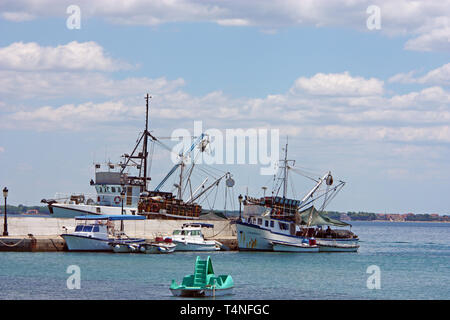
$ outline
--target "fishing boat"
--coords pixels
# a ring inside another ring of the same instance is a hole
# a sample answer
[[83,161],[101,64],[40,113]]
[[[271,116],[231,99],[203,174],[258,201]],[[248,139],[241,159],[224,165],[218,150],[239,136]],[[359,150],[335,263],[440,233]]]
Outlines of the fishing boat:
[[114,221],[121,221],[122,226],[124,220],[144,220],[145,218],[141,216],[136,216],[96,215],[88,215],[75,217],[77,223],[74,231],[70,233],[65,233],[61,234],[65,241],[69,251],[112,251],[117,246],[127,248],[131,245],[137,244],[145,242],[145,239],[141,238],[130,238],[123,232],[123,228],[120,230],[115,230]]
[[[359,248],[359,239],[351,230],[331,229],[330,227],[351,227],[349,223],[330,218],[324,213],[324,209],[329,203],[344,186],[346,182],[342,181],[334,182],[330,171],[316,178],[295,168],[295,161],[287,159],[287,144],[285,150],[285,156],[282,162],[281,169],[272,196],[257,198],[246,196],[244,201],[244,212],[236,222],[238,246],[239,250],[258,251],[287,251],[298,252],[314,238],[319,251],[354,252]],[[315,182],[314,187],[299,200],[287,197],[288,175],[290,171],[302,174]],[[320,210],[316,209],[314,204],[322,200]],[[325,231],[323,227],[328,227]]]
[[[196,137],[191,146],[184,151],[176,154],[178,160],[168,173],[154,190],[149,190],[148,185],[150,180],[149,167],[155,144],[171,152],[175,152],[150,133],[148,127],[149,101],[150,97],[147,93],[146,100],[146,114],[145,129],[141,134],[131,154],[122,154],[122,160],[118,163],[107,162],[106,167],[95,162],[95,181],[91,179],[90,185],[95,187],[95,194],[91,195],[78,193],[74,194],[56,194],[53,199],[42,199],[41,202],[47,204],[51,215],[55,217],[73,217],[83,215],[99,215],[103,214],[112,215],[142,215],[149,219],[174,219],[197,220],[203,212],[202,207],[198,202],[204,201],[214,188],[219,188],[220,182],[226,181],[226,188],[231,188],[235,185],[230,172],[222,172],[216,168],[207,169],[208,165],[203,165],[200,173],[193,172],[196,165],[195,159],[207,150],[209,143],[208,136],[203,133]],[[174,184],[176,192],[162,191],[176,171],[180,172]],[[205,172],[207,176],[202,176],[199,185],[195,187],[194,175],[201,176]],[[189,167],[187,162],[191,162]]]
[[202,232],[202,228],[212,228],[215,226],[211,224],[199,223],[186,223],[179,229],[174,230],[171,237],[172,241],[176,244],[176,251],[217,251],[221,249],[222,245],[220,242],[213,240],[205,240]]
[[146,116],[145,129],[141,134],[131,154],[126,153],[121,156],[123,160],[118,163],[109,162],[102,166],[100,163],[95,163],[95,181],[91,178],[90,185],[95,188],[95,194],[85,194],[81,193],[69,194],[65,194],[57,193],[53,199],[42,199],[41,202],[47,204],[51,215],[55,217],[71,218],[83,215],[136,215],[138,210],[138,205],[140,193],[146,191],[148,183],[150,179],[148,172],[149,137],[152,142],[160,143],[158,139],[151,134],[148,129],[149,101],[150,97],[147,93],[146,100]]
[[184,277],[181,284],[177,284],[175,280],[172,280],[170,287],[170,291],[174,296],[187,297],[212,297],[232,294],[234,283],[231,275],[223,275],[215,276],[214,273],[211,259],[209,255],[206,260],[202,260],[198,256],[195,265],[194,274],[188,275]]

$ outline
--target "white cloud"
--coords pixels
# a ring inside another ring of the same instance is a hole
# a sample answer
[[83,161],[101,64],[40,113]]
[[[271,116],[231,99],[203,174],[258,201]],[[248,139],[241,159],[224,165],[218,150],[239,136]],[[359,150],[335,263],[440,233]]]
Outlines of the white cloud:
[[383,81],[373,78],[369,79],[365,79],[361,77],[353,77],[347,72],[337,74],[327,74],[319,73],[310,78],[306,78],[302,77],[296,80],[294,86],[291,91],[294,93],[301,91],[314,95],[348,96],[364,96],[379,95],[383,93]]
[[418,35],[417,37],[409,40],[405,43],[405,49],[409,50],[420,51],[450,51],[450,19],[448,15],[446,16],[440,16],[433,18],[425,19],[425,23],[414,31],[412,32]]
[[[157,89],[152,100],[152,121],[154,125],[164,123],[170,127],[190,127],[193,120],[202,120],[211,128],[258,127],[279,128],[282,134],[287,134],[309,139],[355,141],[390,141],[406,143],[426,142],[443,143],[450,143],[450,93],[440,87],[430,87],[419,91],[391,97],[384,96],[381,80],[350,76],[347,72],[340,74],[317,74],[309,78],[299,78],[290,90],[283,94],[268,95],[264,98],[247,98],[235,99],[216,91],[197,97],[181,90],[182,80],[168,81],[164,79],[126,79],[116,82],[112,80],[104,88],[104,92],[113,96],[114,90],[120,91],[133,92],[134,97],[142,95],[149,88],[141,82],[152,82]],[[144,111],[142,99],[133,98],[128,100],[116,99],[101,103],[88,102],[75,105],[45,106],[32,110],[26,109],[10,112],[2,126],[10,128],[24,126],[41,130],[74,130],[116,126],[127,121],[141,119]],[[86,88],[92,84],[87,81]],[[93,82],[100,82],[98,77]],[[108,82],[106,77],[102,83]]]
[[1,12],[1,17],[6,20],[10,21],[17,22],[29,21],[35,19],[35,16],[26,12],[3,12],[2,14]]
[[0,71],[0,94],[5,98],[18,100],[29,99],[47,99],[63,97],[69,98],[70,97],[89,98],[96,97],[116,97],[140,94],[149,90],[156,93],[162,93],[165,91],[174,89],[184,85],[184,79],[168,80],[164,78],[151,79],[144,77],[131,77],[123,79],[113,79],[97,72],[30,72],[4,71]]
[[411,92],[407,94],[401,95],[396,95],[389,99],[389,106],[393,107],[408,108],[410,109],[415,108],[426,109],[433,108],[439,108],[442,106],[448,106],[450,102],[450,93],[446,91],[440,87],[437,86],[433,87],[429,87],[417,92]]
[[[202,0],[144,0],[140,1],[118,0],[113,1],[107,0],[80,0],[76,2],[82,10],[82,16],[86,18],[93,17],[99,17],[115,23],[153,26],[160,24],[174,22],[211,22],[226,26],[257,26],[272,32],[279,28],[289,26],[313,26],[348,27],[369,33],[366,27],[366,21],[368,17],[366,10],[370,4],[380,6],[382,23],[380,32],[390,35],[406,35],[414,37],[406,43],[405,48],[409,50],[427,51],[432,50],[450,50],[448,39],[449,32],[450,0],[433,1],[423,0],[410,1],[406,0],[379,0],[375,2],[371,0],[310,0],[300,1],[284,0],[274,1],[270,0],[248,1],[222,1],[206,2]],[[70,0],[43,0],[38,3],[33,0],[2,1],[0,5],[0,11],[16,13],[16,21],[20,21],[20,17],[47,17],[52,16],[67,17],[65,9],[74,2]],[[14,20],[10,13],[9,20]]]
[[246,26],[250,25],[250,22],[248,20],[242,19],[220,19],[216,21],[217,23],[217,24],[225,26]]
[[20,42],[16,42],[6,47],[0,48],[0,69],[4,69],[28,71],[57,70],[74,70],[97,71],[112,71],[130,67],[125,63],[116,61],[106,56],[102,47],[93,41],[81,43],[74,41],[67,44],[54,47],[44,47],[34,42],[26,43]]
[[447,86],[450,85],[450,63],[449,63],[430,71],[423,76],[419,77],[415,77],[416,71],[411,71],[407,73],[400,73],[393,76],[389,79],[389,82],[408,83],[430,84],[434,84]]
[[77,105],[69,104],[54,108],[47,106],[41,107],[32,111],[19,111],[9,116],[9,119],[20,123],[31,124],[37,129],[46,131],[51,130],[63,129],[76,130],[89,127],[90,125],[121,120],[125,117],[131,118],[134,114],[133,107],[127,106],[121,101],[115,102],[108,102],[96,104],[90,102]]

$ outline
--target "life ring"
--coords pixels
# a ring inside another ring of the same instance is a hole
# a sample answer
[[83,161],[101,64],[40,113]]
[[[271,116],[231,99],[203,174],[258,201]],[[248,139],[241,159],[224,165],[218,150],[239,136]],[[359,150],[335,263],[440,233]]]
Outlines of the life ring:
[[117,204],[119,204],[121,201],[121,197],[120,196],[116,196],[114,199],[114,203]]

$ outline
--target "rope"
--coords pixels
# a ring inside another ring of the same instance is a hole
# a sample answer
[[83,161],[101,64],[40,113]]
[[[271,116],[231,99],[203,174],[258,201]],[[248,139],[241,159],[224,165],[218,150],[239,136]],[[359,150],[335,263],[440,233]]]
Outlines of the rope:
[[230,226],[229,222],[226,226],[225,224],[225,227],[221,229],[218,233],[212,235],[214,236],[211,237],[215,237],[225,230],[226,228]]
[[53,239],[50,238],[50,240],[55,248],[57,252],[58,251],[59,251],[58,247],[54,244]]
[[15,244],[11,245],[10,245],[6,243],[1,240],[0,241],[1,244],[6,246],[9,247],[13,247],[18,245],[26,239],[27,238],[24,238],[22,239]]

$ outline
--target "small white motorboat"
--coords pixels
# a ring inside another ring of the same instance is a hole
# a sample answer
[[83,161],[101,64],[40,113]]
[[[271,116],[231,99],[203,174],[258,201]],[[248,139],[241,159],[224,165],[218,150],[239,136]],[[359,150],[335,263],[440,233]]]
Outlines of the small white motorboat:
[[217,251],[221,249],[222,245],[220,242],[213,240],[205,240],[202,231],[202,227],[211,228],[214,226],[212,224],[194,223],[188,223],[183,225],[181,229],[174,230],[172,236],[170,237],[176,245],[176,251]]
[[141,244],[139,247],[139,251],[143,253],[150,254],[163,254],[170,253],[174,252],[176,248],[176,244],[172,243],[162,242],[158,242],[160,243],[149,243]]
[[115,242],[111,242],[109,243],[115,253],[130,253],[139,252],[140,243],[127,243]]
[[358,239],[354,241],[350,240],[349,241],[345,241],[345,239],[341,241],[338,241],[341,239],[318,239],[317,242],[319,246],[319,250],[322,252],[357,252],[360,246],[357,241]]
[[116,246],[120,246],[115,250],[119,250],[116,252],[124,252],[125,248],[129,248],[129,245],[145,242],[145,239],[141,238],[131,238],[127,236],[122,232],[116,232],[114,229],[114,225],[113,221],[132,220],[143,220],[146,218],[142,216],[126,215],[88,215],[75,217],[77,224],[73,233],[65,233],[61,235],[65,241],[69,251],[113,251]]
[[308,241],[300,243],[290,243],[272,240],[273,251],[280,252],[289,252],[304,253],[319,252],[319,246]]

